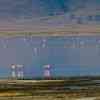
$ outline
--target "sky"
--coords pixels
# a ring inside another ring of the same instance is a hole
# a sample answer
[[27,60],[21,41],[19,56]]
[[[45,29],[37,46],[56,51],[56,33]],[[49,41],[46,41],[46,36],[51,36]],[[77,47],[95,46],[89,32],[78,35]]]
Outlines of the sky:
[[0,0],[0,16],[1,18],[5,17],[3,18],[12,17],[19,18],[24,17],[28,18],[33,17],[50,16],[52,16],[56,14],[61,14],[68,13],[74,11],[81,10],[79,9],[84,10],[84,8],[91,9],[93,8],[94,9],[98,8],[99,4],[100,6],[100,1],[98,0]]
[[24,38],[26,37],[7,38],[0,38],[0,77],[6,77],[11,76],[11,65],[14,64],[20,64],[24,66],[24,73],[25,77],[34,77],[41,76],[43,77],[44,70],[43,66],[48,65],[48,64],[51,66],[50,71],[52,76],[78,76],[83,75],[81,76],[92,75],[100,75],[100,37],[95,37],[97,36],[93,37],[30,37]]
[[[34,31],[35,29],[37,30],[46,29],[46,26],[48,26],[48,28],[52,28],[52,24],[53,25],[58,28],[59,28],[59,23],[60,23],[64,24],[60,26],[62,27],[66,24],[72,23],[70,24],[76,23],[83,24],[85,23],[86,25],[88,21],[89,24],[91,24],[95,23],[100,24],[100,0],[0,0],[0,31],[25,31],[29,30]],[[54,25],[55,21],[57,23]],[[60,18],[57,17],[60,16]],[[59,21],[60,19],[60,22]],[[42,27],[43,26],[45,27]],[[30,28],[31,27],[33,28]]]

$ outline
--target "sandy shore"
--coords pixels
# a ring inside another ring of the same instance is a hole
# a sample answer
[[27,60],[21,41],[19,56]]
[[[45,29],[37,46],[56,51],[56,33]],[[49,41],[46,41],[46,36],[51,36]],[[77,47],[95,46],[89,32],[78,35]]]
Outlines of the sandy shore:
[[61,96],[63,97],[59,96],[56,97],[52,96],[32,96],[34,97],[30,96],[23,96],[21,97],[0,97],[0,100],[100,100],[100,97],[91,97],[77,98],[70,98],[66,96],[66,97]]

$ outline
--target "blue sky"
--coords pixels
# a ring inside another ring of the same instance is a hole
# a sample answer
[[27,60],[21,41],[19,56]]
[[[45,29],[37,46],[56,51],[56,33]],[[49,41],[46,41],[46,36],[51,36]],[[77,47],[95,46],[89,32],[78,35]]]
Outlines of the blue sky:
[[[50,29],[53,26],[59,28],[65,25],[66,24],[74,24],[72,23],[85,24],[83,23],[87,24],[89,21],[89,24],[91,24],[95,23],[100,24],[100,12],[99,14],[100,6],[100,0],[0,0],[0,31],[6,31],[10,30],[19,31],[27,31],[31,30],[32,31],[36,29],[39,30],[47,29],[46,28],[47,25]],[[79,12],[83,13],[82,16]],[[62,25],[59,25],[59,23],[62,23]],[[98,10],[98,13],[95,11]]]
[[100,0],[0,0],[0,18],[14,17],[17,18],[23,17],[23,16],[27,18],[36,17],[47,16],[51,16],[57,14],[61,14],[68,13],[72,11],[76,11],[76,10],[80,9],[84,10],[81,8],[91,8],[91,7],[95,9],[100,5]]
[[[25,38],[23,37],[18,37],[14,38],[0,38],[0,77],[9,76],[11,75],[11,70],[10,68],[12,64],[23,64],[24,66],[24,70],[25,76],[29,77],[42,76],[43,76],[43,70],[44,72],[43,66],[47,64],[50,64],[51,66],[51,72],[52,76],[71,76],[76,75],[74,76],[85,75],[100,75],[100,37],[46,37],[48,38],[42,37]],[[45,41],[45,42],[42,41],[46,40]]]

